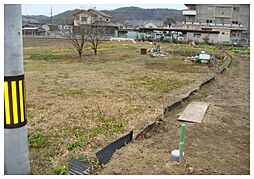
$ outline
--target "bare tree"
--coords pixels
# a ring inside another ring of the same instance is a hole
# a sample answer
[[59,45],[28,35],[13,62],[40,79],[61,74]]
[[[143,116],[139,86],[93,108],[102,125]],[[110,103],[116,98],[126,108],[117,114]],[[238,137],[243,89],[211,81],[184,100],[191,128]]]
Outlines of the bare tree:
[[106,27],[101,27],[89,25],[82,25],[84,26],[79,26],[72,28],[74,29],[62,30],[62,31],[65,37],[66,37],[70,40],[72,44],[75,48],[79,55],[80,60],[81,59],[84,45],[86,41],[90,43],[95,55],[97,55],[98,46],[108,38],[107,35],[108,30],[107,29]]
[[97,55],[97,50],[99,45],[107,39],[107,31],[108,31],[106,27],[91,26],[91,25],[86,27],[87,29],[87,33],[86,40],[91,43],[91,48],[93,49],[94,53],[94,55]]
[[102,23],[101,25],[99,24],[95,25],[94,22],[97,22],[93,19],[94,17],[92,16],[89,23],[77,26],[74,26],[73,29],[68,30],[64,30],[62,31],[67,38],[72,42],[72,44],[76,49],[79,55],[79,59],[80,58],[82,57],[82,53],[85,42],[90,42],[91,44],[91,48],[93,49],[94,53],[94,55],[97,55],[97,51],[98,47],[101,43],[107,39],[107,35],[109,31],[110,27],[106,27],[106,26],[102,24],[106,22],[99,22],[97,23]]
[[85,42],[86,34],[87,36],[85,29],[78,27],[77,28],[75,27],[76,28],[66,30],[62,30],[63,33],[65,37],[66,37],[70,40],[72,44],[75,48],[78,53],[80,60],[82,57],[82,53]]

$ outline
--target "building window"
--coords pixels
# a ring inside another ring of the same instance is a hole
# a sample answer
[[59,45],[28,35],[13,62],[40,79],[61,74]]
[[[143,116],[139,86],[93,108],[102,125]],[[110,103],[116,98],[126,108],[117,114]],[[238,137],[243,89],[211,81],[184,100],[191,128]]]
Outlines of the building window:
[[109,19],[106,19],[106,21],[109,21]]
[[238,24],[238,21],[232,21],[232,24]]
[[82,22],[83,21],[87,21],[87,17],[81,17]]
[[222,35],[226,34],[224,33],[226,32],[221,32]]
[[233,11],[235,12],[239,12],[239,7],[233,7]]
[[232,7],[215,7],[215,16],[221,17],[222,15],[223,17],[226,16],[230,17],[232,14]]
[[193,6],[189,6],[189,10],[196,10],[196,5],[191,5]]
[[102,20],[102,18],[99,19]]
[[194,38],[201,38],[201,34],[199,33],[194,33]]
[[212,20],[206,20],[207,23],[212,23]]

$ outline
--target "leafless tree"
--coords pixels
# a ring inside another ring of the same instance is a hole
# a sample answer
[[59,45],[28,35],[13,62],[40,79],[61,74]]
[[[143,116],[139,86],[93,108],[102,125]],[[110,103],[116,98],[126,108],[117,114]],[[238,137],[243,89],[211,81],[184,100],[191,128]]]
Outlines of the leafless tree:
[[90,26],[86,26],[87,30],[86,28],[87,34],[86,39],[91,45],[92,50],[93,48],[94,54],[95,55],[97,55],[97,52],[98,46],[108,38],[107,35],[107,31],[108,31],[106,27],[91,26],[90,24]]
[[96,22],[100,24],[95,25],[94,22],[96,21],[92,18],[95,18],[92,16],[89,23],[77,26],[74,26],[73,29],[63,31],[64,35],[71,41],[73,45],[76,49],[79,55],[79,59],[80,58],[82,57],[82,53],[85,42],[89,42],[91,45],[92,50],[94,51],[94,55],[97,55],[97,50],[99,45],[109,37],[107,35],[110,30],[110,28],[105,26],[106,25],[102,24],[106,22]]
[[67,37],[72,43],[79,55],[80,60],[81,59],[84,45],[85,45],[85,42],[89,42],[91,45],[92,50],[94,51],[94,55],[97,55],[98,46],[108,38],[107,33],[108,31],[106,27],[87,25],[82,25],[84,26],[79,26],[72,28],[74,29],[62,30],[62,31],[65,37]]
[[62,30],[63,33],[65,37],[66,37],[70,40],[72,44],[75,48],[78,53],[80,60],[82,57],[83,48],[85,44],[86,34],[87,36],[85,29],[78,27],[79,28],[75,28],[64,30]]

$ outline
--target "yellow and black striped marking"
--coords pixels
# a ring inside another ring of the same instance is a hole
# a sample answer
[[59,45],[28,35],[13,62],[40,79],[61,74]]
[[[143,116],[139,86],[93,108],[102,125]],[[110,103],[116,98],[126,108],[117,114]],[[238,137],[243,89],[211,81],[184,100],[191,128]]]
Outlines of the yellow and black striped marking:
[[19,75],[21,76],[4,77],[4,128],[16,128],[24,126],[27,122],[26,115],[25,94],[25,88],[24,75]]

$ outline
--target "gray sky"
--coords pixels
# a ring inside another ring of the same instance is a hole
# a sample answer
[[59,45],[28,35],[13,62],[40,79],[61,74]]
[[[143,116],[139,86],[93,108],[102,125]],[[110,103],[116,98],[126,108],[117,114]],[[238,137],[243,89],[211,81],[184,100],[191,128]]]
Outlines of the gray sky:
[[[159,5],[153,4],[106,4],[52,4],[53,14],[54,15],[64,12],[68,10],[79,9],[84,8],[82,9],[87,9],[92,7],[96,7],[97,10],[112,10],[121,7],[125,7],[134,6],[144,8],[168,8],[181,10],[182,9],[186,9],[186,7],[182,4],[157,4]],[[43,15],[50,16],[51,6],[50,4],[23,4],[22,7],[22,14],[25,15]]]

